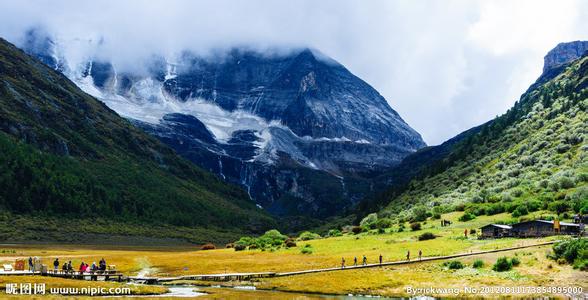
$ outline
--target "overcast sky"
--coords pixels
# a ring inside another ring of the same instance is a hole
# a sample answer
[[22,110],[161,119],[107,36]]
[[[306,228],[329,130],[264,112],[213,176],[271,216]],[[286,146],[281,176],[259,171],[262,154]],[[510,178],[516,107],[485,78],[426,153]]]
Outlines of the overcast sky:
[[16,43],[24,31],[32,26],[42,26],[52,33],[66,39],[103,37],[104,41],[104,55],[132,64],[133,60],[155,52],[168,54],[184,49],[200,51],[237,45],[252,45],[258,47],[313,47],[334,58],[377,89],[411,126],[421,133],[427,144],[437,144],[469,128],[480,124],[506,111],[541,73],[544,54],[560,42],[588,39],[588,1],[536,1],[466,1],[322,0],[174,1],[170,0],[130,1],[114,0],[110,1],[4,0],[0,2],[0,36]]

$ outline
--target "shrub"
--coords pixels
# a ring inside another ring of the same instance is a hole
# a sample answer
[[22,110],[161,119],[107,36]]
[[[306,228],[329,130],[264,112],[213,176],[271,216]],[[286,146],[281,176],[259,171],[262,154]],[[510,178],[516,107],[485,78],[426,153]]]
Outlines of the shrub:
[[566,152],[571,148],[570,145],[566,144],[559,144],[556,148],[557,152],[561,154],[561,153],[565,153]]
[[475,235],[477,233],[476,229],[470,229],[470,235]]
[[470,201],[470,202],[475,203],[483,203],[484,201],[484,200],[481,196],[477,195],[476,195],[474,196],[473,196],[471,200]]
[[375,229],[376,223],[378,219],[377,213],[372,213],[370,214],[369,214],[361,220],[359,226],[369,229]]
[[237,251],[241,251],[246,249],[246,246],[241,244],[235,244],[234,248],[236,252]]
[[201,250],[211,250],[216,249],[215,245],[210,243],[206,243],[208,244],[205,244],[201,246]]
[[501,203],[495,203],[490,205],[489,205],[486,210],[486,215],[493,215],[501,213],[505,211],[504,205]]
[[358,234],[362,232],[363,228],[362,230],[362,227],[358,226],[353,226],[351,230],[354,234]]
[[377,220],[376,224],[376,228],[383,229],[389,228],[391,227],[393,223],[391,219],[385,218],[381,218]]
[[415,223],[411,223],[410,226],[412,231],[417,231],[421,229],[421,224],[417,222],[413,222]]
[[512,262],[506,257],[500,257],[493,266],[493,270],[499,272],[508,271],[512,269]]
[[255,239],[254,239],[250,237],[241,237],[239,240],[234,243],[235,244],[235,248],[238,246],[242,246],[245,248],[255,244]]
[[513,257],[511,260],[512,267],[513,266],[515,267],[520,265],[520,260],[516,257]]
[[301,249],[301,253],[304,254],[311,254],[313,253],[313,249],[311,245],[307,244]]
[[289,248],[294,247],[298,246],[297,245],[295,241],[290,239],[285,242],[285,246]]
[[342,232],[340,230],[336,229],[332,229],[328,231],[327,235],[330,237],[337,237],[342,235]]
[[442,264],[444,266],[448,268],[449,269],[455,270],[459,269],[463,269],[465,267],[463,263],[462,262],[457,260],[452,260],[454,261],[447,261]]
[[460,218],[458,220],[462,222],[466,222],[475,219],[476,216],[468,212],[467,212],[460,216]]
[[420,241],[435,239],[437,236],[432,233],[428,232],[426,232],[422,234],[418,237],[419,242]]
[[484,262],[482,260],[478,259],[474,261],[472,265],[473,268],[482,268],[484,266]]
[[539,210],[542,206],[543,205],[540,201],[534,200],[529,200],[528,202],[527,200],[526,206],[529,212],[533,212]]
[[302,232],[299,236],[298,239],[304,241],[318,239],[322,237],[320,235],[309,231],[304,231],[306,232]]
[[278,230],[274,229],[267,231],[262,236],[257,239],[259,243],[257,243],[260,248],[264,248],[270,246],[279,246],[283,244],[286,239],[288,239],[289,238],[285,235],[281,234]]
[[588,270],[588,239],[584,238],[580,238],[580,239],[564,241],[556,243],[553,247],[554,253],[554,259],[558,260],[565,260],[565,262],[569,263],[574,265],[574,267],[582,270]]
[[559,214],[566,212],[570,208],[568,203],[563,201],[554,201],[548,205],[548,209],[551,211],[557,212]]
[[567,189],[575,187],[575,183],[574,183],[573,179],[570,178],[566,176],[562,176],[558,178],[557,183],[561,189]]
[[225,245],[225,248],[234,248],[235,246],[235,244],[233,243],[229,243]]
[[415,206],[412,211],[413,217],[413,221],[421,222],[422,221],[426,220],[429,215],[428,211],[426,207],[422,205],[417,205],[419,206]]
[[475,216],[479,216],[485,214],[486,208],[485,206],[479,205],[477,206],[471,207],[465,212],[468,213],[472,214]]
[[512,212],[512,216],[514,217],[518,217],[523,216],[528,214],[528,211],[525,205],[520,205]]
[[588,271],[588,249],[584,249],[578,252],[578,254],[579,254],[577,259],[575,261],[573,266],[575,269],[579,269],[583,271]]
[[579,182],[588,182],[588,173],[581,173],[576,176],[576,180]]
[[519,197],[523,195],[523,191],[522,190],[517,188],[518,189],[515,189],[511,191],[511,195],[514,197]]

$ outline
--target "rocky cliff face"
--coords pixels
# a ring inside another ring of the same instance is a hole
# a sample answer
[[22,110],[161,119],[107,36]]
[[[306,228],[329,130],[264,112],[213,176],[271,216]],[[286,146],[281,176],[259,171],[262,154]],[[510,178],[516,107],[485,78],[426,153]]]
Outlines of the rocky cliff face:
[[61,52],[59,44],[32,32],[28,36],[24,49],[55,69],[60,70],[87,92],[104,101],[108,106],[175,149],[180,154],[228,181],[242,185],[259,205],[276,214],[305,214],[315,216],[331,215],[350,206],[363,197],[371,188],[367,178],[391,166],[398,164],[402,158],[425,146],[419,134],[407,125],[378,92],[338,63],[313,50],[301,49],[285,54],[271,54],[239,49],[234,49],[215,56],[202,57],[186,51],[172,59],[155,56],[147,65],[147,72],[137,73],[117,71],[117,67],[109,62],[89,57],[81,63],[72,66]]
[[548,52],[544,59],[544,72],[550,70],[568,63],[582,56],[588,49],[588,41],[576,41],[563,43],[558,44],[555,48]]

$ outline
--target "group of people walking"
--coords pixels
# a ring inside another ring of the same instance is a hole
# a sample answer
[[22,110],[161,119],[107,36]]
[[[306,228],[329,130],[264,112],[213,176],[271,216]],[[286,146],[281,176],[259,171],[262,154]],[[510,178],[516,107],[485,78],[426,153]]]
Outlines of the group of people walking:
[[[420,261],[422,258],[422,250],[419,250],[418,255],[418,260]],[[407,251],[406,260],[409,261],[410,261],[410,250]]]
[[[362,265],[365,266],[367,265],[367,257],[364,255],[362,259]],[[346,262],[344,257],[342,257],[341,262],[341,268],[345,268],[346,265],[345,264]],[[356,257],[354,257],[353,264],[353,266],[358,266],[358,258]],[[408,250],[406,256],[406,260],[409,261],[410,261],[410,250]],[[422,258],[422,250],[419,250],[418,255],[418,260],[421,260]],[[383,262],[383,257],[380,253],[379,258],[379,264],[381,265]]]
[[[95,261],[91,266],[84,262],[81,263],[78,269],[79,273],[87,273],[102,272],[106,271],[106,262],[104,258],[102,258],[97,266]],[[61,266],[61,271],[64,273],[72,273],[74,272],[71,260],[67,262],[64,262]],[[54,272],[59,272],[60,263],[58,258],[56,258],[53,263],[54,268]]]
[[[364,255],[362,259],[362,265],[367,265],[367,257]],[[358,258],[356,257],[354,257],[354,261],[353,266],[358,266]],[[346,258],[342,257],[341,266],[343,268],[345,268],[345,259]],[[383,260],[383,257],[380,253],[379,258],[379,264],[382,264]]]

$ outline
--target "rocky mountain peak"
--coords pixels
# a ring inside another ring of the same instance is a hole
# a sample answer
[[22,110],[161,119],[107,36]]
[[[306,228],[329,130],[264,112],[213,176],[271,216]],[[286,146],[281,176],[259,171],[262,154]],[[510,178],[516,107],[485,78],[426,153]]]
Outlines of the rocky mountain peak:
[[544,58],[544,72],[570,62],[578,58],[584,54],[588,49],[588,41],[575,41],[571,42],[567,42],[558,44],[554,49],[550,50]]

